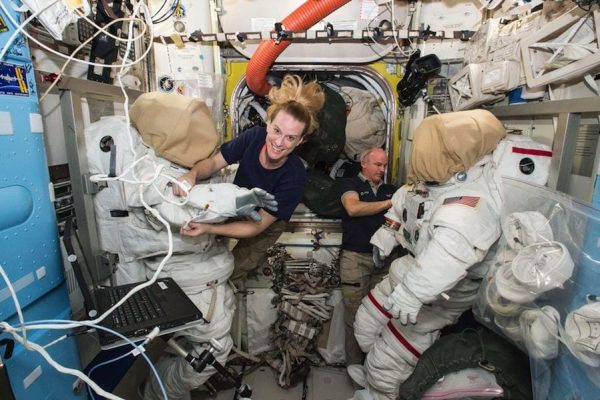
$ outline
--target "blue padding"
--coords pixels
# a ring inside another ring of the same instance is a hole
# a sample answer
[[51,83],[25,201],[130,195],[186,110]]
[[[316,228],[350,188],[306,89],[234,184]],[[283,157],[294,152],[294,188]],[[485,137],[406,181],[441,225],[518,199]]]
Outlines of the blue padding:
[[[13,391],[17,399],[62,399],[67,400],[88,398],[85,390],[76,393],[72,390],[77,377],[58,372],[46,362],[40,354],[27,350],[17,343],[12,357],[5,362]],[[68,300],[66,283],[63,283],[30,306],[24,309],[25,320],[30,321],[40,319],[71,319],[71,311]],[[46,349],[54,360],[65,367],[81,370],[78,351],[74,337],[69,337]],[[37,330],[28,332],[28,339],[43,346],[70,332],[63,330]],[[7,322],[14,325],[18,322],[15,316]],[[2,338],[12,336],[5,334],[0,336]]]
[[[14,286],[19,300],[24,308],[58,286],[64,281],[54,206],[49,191],[49,174],[45,151],[44,138],[39,125],[40,113],[34,74],[26,41],[20,36],[10,45],[7,59],[0,61],[0,104],[4,126],[0,135],[0,217],[0,263]],[[6,284],[0,278],[0,321],[10,318],[15,312]],[[3,14],[8,30],[0,33],[0,43],[4,46],[15,28]],[[16,82],[19,90],[2,89],[2,81]],[[5,0],[0,0],[11,10],[14,2]],[[16,18],[19,13],[15,11],[12,15]]]
[[22,186],[7,186],[9,187],[0,188],[0,204],[3,204],[0,208],[0,231],[4,230],[22,223],[29,218],[33,209],[33,199],[30,192]]

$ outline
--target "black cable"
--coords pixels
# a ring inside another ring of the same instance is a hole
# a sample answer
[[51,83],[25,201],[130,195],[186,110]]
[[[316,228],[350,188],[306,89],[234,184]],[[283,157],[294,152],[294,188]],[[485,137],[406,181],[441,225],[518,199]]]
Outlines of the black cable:
[[156,20],[152,20],[153,24],[156,24],[164,22],[170,18],[176,11],[179,6],[180,6],[181,0],[175,0],[175,1],[171,7],[165,11],[165,13]]
[[161,12],[163,8],[166,4],[168,0],[164,0],[162,4],[158,10],[151,16],[151,18],[155,18],[157,15],[157,14]]
[[600,1],[596,0],[575,0],[575,4],[576,3],[578,7],[587,12],[590,12],[592,7],[596,4],[600,4]]
[[167,14],[165,14],[155,21],[153,21],[154,24],[158,24],[166,21],[175,14],[178,5],[175,5],[175,6],[171,8],[169,13]]
[[171,5],[165,9],[162,15],[162,16],[157,17],[160,13],[167,2],[167,0],[164,0],[164,2],[156,13],[152,15],[153,22],[156,18],[157,20],[163,18],[165,14],[175,7],[176,7],[179,2],[179,0],[172,0]]

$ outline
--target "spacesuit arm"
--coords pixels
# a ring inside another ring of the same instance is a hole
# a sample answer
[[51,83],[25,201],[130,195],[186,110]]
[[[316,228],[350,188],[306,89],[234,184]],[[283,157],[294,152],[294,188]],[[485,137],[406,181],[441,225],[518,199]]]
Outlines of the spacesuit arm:
[[454,230],[442,227],[437,227],[431,240],[428,245],[416,259],[413,267],[408,270],[403,282],[421,303],[429,303],[433,301],[442,293],[450,290],[462,279],[467,275],[468,268],[482,259],[481,251],[475,248],[466,237]]
[[222,183],[218,184],[203,184],[194,186],[190,191],[188,197],[188,202],[182,206],[176,204],[180,199],[176,198],[169,188],[165,189],[164,195],[168,200],[155,207],[169,223],[176,226],[180,226],[189,221],[201,223],[217,223],[231,217],[242,216],[249,217],[256,222],[262,218],[256,208],[262,208],[273,211],[277,209],[277,203],[274,196],[259,188],[251,189],[242,188],[230,183]]
[[400,282],[396,286],[384,305],[394,317],[399,317],[404,325],[409,321],[415,323],[419,311],[422,305],[432,302],[442,293],[451,289],[462,279],[466,276],[468,268],[479,260],[478,250],[473,247],[466,238],[459,233],[451,229],[440,227],[435,230],[433,237],[428,245],[414,261]]
[[472,207],[449,202],[447,206],[442,206],[438,208],[432,217],[428,234],[429,240],[426,246],[417,256],[413,265],[409,268],[401,282],[395,287],[386,304],[393,316],[400,316],[402,322],[410,321],[414,322],[422,304],[432,303],[441,294],[451,289],[462,279],[467,275],[467,270],[475,264],[483,260],[492,244],[497,240],[500,234],[499,219],[496,210],[489,206],[483,198],[479,198],[478,203]]
[[179,177],[177,180],[182,183],[184,187],[177,185],[173,185],[173,193],[178,196],[183,196],[185,194],[184,188],[189,191],[196,183],[198,179],[204,179],[209,177],[216,172],[228,165],[228,164],[220,152],[218,152],[212,156],[196,163],[192,169]]
[[375,233],[371,238],[370,242],[374,247],[374,255],[376,252],[378,257],[385,257],[389,256],[394,248],[399,244],[396,238],[395,234],[401,227],[401,217],[400,213],[403,208],[406,190],[406,185],[395,192],[391,200],[392,205],[386,213],[384,223]]

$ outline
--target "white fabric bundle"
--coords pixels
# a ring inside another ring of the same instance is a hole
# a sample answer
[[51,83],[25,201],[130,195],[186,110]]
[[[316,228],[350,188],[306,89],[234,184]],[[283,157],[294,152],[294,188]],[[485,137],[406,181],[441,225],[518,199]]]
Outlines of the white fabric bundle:
[[380,106],[377,98],[368,91],[346,86],[341,89],[340,93],[349,106],[350,110],[347,116],[346,129],[346,141],[344,151],[349,158],[354,161],[359,161],[359,157],[362,152],[373,147],[380,147],[384,144],[386,136],[386,125],[385,118]]

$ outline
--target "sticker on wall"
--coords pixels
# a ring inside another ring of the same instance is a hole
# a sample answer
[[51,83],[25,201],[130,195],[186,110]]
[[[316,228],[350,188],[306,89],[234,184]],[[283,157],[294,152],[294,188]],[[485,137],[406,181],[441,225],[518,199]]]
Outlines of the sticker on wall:
[[13,135],[14,131],[12,121],[12,117],[9,111],[0,111],[0,135]]
[[2,16],[1,14],[0,17],[0,33],[8,31],[8,27],[5,21]]
[[185,83],[180,81],[178,81],[176,85],[176,89],[178,94],[185,95]]
[[162,92],[169,93],[173,91],[174,89],[174,81],[172,77],[167,75],[165,75],[158,78],[158,86],[160,91]]
[[26,79],[26,72],[24,67],[12,64],[0,62],[0,95],[29,96],[29,88]]
[[30,125],[30,129],[32,133],[43,133],[43,123],[41,114],[37,113],[30,113],[29,115]]

